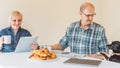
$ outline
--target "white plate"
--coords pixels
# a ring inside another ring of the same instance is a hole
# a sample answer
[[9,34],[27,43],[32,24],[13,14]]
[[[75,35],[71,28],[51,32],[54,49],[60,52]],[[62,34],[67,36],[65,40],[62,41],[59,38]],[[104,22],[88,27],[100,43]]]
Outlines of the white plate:
[[33,59],[29,58],[29,60],[34,62],[35,61],[39,62],[37,61],[42,62],[52,62],[58,60],[58,56],[57,58],[48,60],[41,60]]

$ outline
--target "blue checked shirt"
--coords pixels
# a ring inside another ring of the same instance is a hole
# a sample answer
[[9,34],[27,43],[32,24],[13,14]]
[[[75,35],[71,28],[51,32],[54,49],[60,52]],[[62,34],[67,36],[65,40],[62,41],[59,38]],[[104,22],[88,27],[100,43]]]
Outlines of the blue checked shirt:
[[70,51],[74,53],[81,54],[95,54],[107,51],[107,46],[106,48],[107,42],[107,40],[105,35],[105,31],[103,27],[98,24],[93,22],[88,28],[89,29],[83,30],[80,25],[80,21],[78,21],[76,22],[71,24],[68,28],[65,35],[60,41],[59,43],[62,45],[63,50],[69,46],[70,46]]
[[20,37],[31,36],[30,32],[25,29],[24,29],[20,27],[16,35],[14,33],[11,27],[7,27],[9,28],[2,29],[0,32],[0,37],[6,35],[11,35],[11,44],[3,44],[1,51],[4,52],[13,52],[15,49],[20,38]]

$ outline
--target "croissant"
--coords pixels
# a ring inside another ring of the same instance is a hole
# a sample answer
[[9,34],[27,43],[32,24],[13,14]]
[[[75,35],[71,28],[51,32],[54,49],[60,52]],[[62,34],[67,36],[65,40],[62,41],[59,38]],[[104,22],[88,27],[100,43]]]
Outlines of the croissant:
[[45,48],[41,49],[33,50],[30,55],[29,58],[33,59],[42,60],[46,60],[55,59],[57,57],[55,53],[53,52],[51,52],[47,49],[49,48]]

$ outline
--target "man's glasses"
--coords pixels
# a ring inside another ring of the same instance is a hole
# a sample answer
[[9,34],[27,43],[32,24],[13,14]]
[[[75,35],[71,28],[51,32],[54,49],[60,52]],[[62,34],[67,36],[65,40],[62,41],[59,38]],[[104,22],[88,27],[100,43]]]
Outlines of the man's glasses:
[[87,17],[91,17],[89,16],[93,17],[97,14],[96,13],[92,14],[85,14],[83,11],[82,13]]

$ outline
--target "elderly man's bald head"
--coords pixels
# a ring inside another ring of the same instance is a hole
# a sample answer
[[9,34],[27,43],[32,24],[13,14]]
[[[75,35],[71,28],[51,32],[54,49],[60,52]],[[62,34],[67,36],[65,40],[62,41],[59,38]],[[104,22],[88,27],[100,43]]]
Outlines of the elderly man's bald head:
[[94,9],[95,10],[94,6],[92,6],[94,5],[89,2],[86,2],[82,4],[80,8],[80,10],[81,12],[88,7]]

